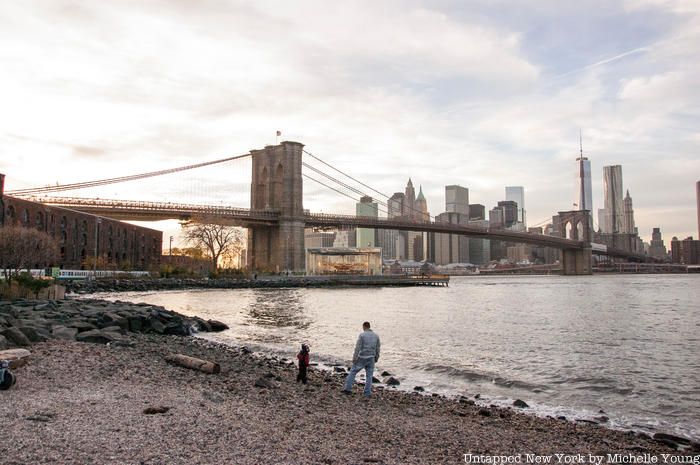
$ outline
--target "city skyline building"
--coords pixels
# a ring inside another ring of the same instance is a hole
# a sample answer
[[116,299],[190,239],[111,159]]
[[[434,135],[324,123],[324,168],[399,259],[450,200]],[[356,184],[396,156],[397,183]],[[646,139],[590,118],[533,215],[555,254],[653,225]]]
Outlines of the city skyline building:
[[481,204],[469,204],[469,218],[474,221],[481,220],[486,220],[486,213],[485,206]]
[[603,166],[604,207],[605,213],[605,222],[602,228],[602,233],[613,234],[618,234],[622,232],[623,228],[623,212],[624,208],[623,197],[623,192],[622,169],[621,165]]
[[654,227],[652,233],[652,238],[650,242],[649,251],[649,255],[654,258],[659,259],[668,259],[668,254],[661,233],[660,228]]
[[409,177],[405,190],[405,194],[402,215],[412,219],[416,216],[415,209],[415,201],[416,199],[415,194],[415,190],[411,178]]
[[522,223],[524,228],[526,228],[526,218],[524,186],[505,186],[505,201],[514,201],[517,205],[517,215],[516,222]]
[[[376,218],[378,217],[378,204],[374,202],[372,197],[364,195],[356,205],[356,216],[362,216]],[[356,228],[356,243],[357,247],[375,247],[376,243],[376,230],[371,228]]]
[[622,232],[628,234],[634,234],[636,229],[635,225],[633,205],[632,199],[629,193],[629,190],[627,190],[626,195],[623,202],[623,227]]
[[458,185],[447,185],[445,188],[446,207],[445,212],[458,213],[469,216],[469,189]]
[[583,156],[582,145],[582,140],[580,140],[580,155],[576,160],[577,164],[576,177],[576,191],[574,205],[577,210],[589,210],[593,215],[592,196],[592,189],[591,166],[589,159]]

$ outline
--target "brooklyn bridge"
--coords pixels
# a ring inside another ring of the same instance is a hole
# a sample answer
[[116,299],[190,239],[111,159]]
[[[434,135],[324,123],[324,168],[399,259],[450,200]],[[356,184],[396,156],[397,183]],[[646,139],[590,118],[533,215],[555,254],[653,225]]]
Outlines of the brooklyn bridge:
[[[187,220],[244,227],[248,229],[247,264],[252,269],[305,271],[304,230],[311,227],[329,228],[350,227],[441,233],[555,248],[561,250],[562,273],[566,275],[590,275],[592,268],[592,254],[607,255],[633,261],[643,261],[646,257],[622,250],[617,250],[592,243],[590,212],[586,210],[560,211],[553,219],[554,230],[560,235],[535,234],[504,229],[438,222],[432,220],[418,221],[403,217],[389,218],[310,212],[304,208],[304,179],[309,179],[338,193],[343,193],[332,186],[332,182],[349,187],[328,172],[306,163],[305,157],[318,158],[304,149],[304,144],[288,141],[244,154],[181,167],[127,176],[85,182],[7,191],[6,195],[32,199],[45,204],[69,208],[120,220],[153,221],[170,219]],[[168,175],[247,158],[251,160],[250,204],[246,206],[233,206],[95,198],[57,195],[57,193]],[[368,195],[366,191],[351,188],[358,194]],[[361,186],[378,192],[363,182],[359,182]],[[324,166],[337,171],[332,165],[323,162]]]

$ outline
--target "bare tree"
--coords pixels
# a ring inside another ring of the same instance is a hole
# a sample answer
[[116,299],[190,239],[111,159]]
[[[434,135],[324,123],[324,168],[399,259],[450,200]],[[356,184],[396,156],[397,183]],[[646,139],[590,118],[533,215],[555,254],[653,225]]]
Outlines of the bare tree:
[[181,223],[186,240],[189,245],[204,250],[211,259],[215,270],[217,269],[220,259],[241,253],[243,247],[243,233],[241,229],[235,227],[203,223],[191,221]]
[[20,272],[20,270],[48,266],[56,263],[60,256],[58,245],[54,239],[48,234],[35,229],[17,226],[0,227],[0,269],[4,270],[5,278],[9,280]]

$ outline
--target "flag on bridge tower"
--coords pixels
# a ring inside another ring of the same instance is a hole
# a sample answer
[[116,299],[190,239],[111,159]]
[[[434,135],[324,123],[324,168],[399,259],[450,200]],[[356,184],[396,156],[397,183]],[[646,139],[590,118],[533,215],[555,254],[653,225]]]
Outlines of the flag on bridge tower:
[[281,131],[277,130],[276,132],[276,136],[279,136],[277,137],[281,136]]
[[277,130],[276,133],[275,145],[279,144],[278,143],[278,139],[280,135],[281,137],[281,131],[279,130]]

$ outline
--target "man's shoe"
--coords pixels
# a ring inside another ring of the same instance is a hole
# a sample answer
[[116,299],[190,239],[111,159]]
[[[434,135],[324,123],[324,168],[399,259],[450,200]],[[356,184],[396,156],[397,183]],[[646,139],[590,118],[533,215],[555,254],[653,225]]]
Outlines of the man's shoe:
[[341,391],[343,394],[350,395],[352,394],[352,391],[349,391],[344,389]]

